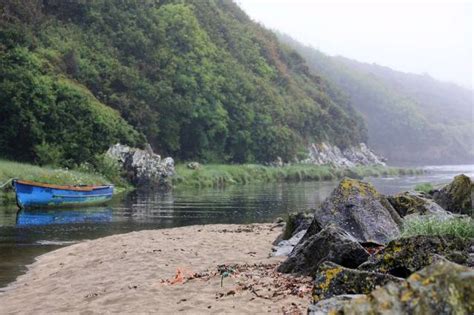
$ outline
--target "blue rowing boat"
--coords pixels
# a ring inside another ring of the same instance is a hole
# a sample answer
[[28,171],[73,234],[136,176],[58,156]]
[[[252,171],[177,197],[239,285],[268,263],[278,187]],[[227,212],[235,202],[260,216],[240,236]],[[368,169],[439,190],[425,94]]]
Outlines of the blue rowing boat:
[[75,206],[94,205],[106,202],[112,198],[114,186],[112,185],[96,186],[67,186],[38,183],[33,181],[23,180],[13,180],[13,185],[15,189],[17,203],[19,207],[23,209],[30,208],[37,208],[61,206]]

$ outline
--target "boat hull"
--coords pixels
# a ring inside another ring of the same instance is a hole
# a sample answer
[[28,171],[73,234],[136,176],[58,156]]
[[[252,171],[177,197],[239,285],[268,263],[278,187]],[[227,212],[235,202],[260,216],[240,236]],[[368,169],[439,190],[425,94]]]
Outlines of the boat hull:
[[53,207],[58,207],[94,205],[104,203],[111,199],[113,194],[113,185],[101,186],[59,186],[36,183],[24,181],[14,181],[13,183],[16,193],[16,198],[18,206],[23,209]]

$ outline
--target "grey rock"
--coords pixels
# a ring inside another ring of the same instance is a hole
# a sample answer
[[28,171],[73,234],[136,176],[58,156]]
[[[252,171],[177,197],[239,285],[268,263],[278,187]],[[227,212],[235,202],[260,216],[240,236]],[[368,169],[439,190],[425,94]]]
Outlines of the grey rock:
[[387,197],[388,200],[393,207],[402,218],[408,215],[431,215],[448,218],[453,216],[445,210],[426,195],[422,193],[418,192],[405,192],[399,194]]
[[306,232],[306,230],[301,230],[292,236],[290,239],[286,240],[282,240],[278,242],[276,246],[273,247],[274,254],[272,255],[277,256],[287,256],[291,253],[293,249],[300,241],[303,237]]
[[333,297],[334,296],[344,294],[368,294],[378,286],[384,285],[389,282],[400,282],[404,280],[388,274],[346,268],[330,262],[324,262],[319,268],[315,277],[312,297],[314,301],[318,301]]
[[455,213],[473,215],[473,207],[474,209],[473,200],[473,184],[471,180],[468,176],[463,174],[456,176],[452,182],[439,190],[435,190],[432,194],[434,201],[446,210]]
[[332,297],[328,299],[322,300],[316,303],[312,303],[308,308],[308,315],[318,315],[337,314],[343,310],[344,306],[355,298],[359,298],[365,296],[361,294],[346,294],[344,295],[340,295]]
[[473,245],[473,240],[459,238],[454,236],[428,236],[421,235],[412,237],[397,239],[392,241],[383,249],[371,256],[369,260],[358,267],[357,269],[391,274],[398,277],[407,277],[411,274],[431,264],[440,256],[444,257],[456,263],[467,265],[469,261],[469,248]]
[[474,314],[474,270],[470,268],[453,263],[446,260],[439,260],[419,271],[411,275],[407,280],[400,283],[396,283],[392,282],[374,290],[368,295],[354,299],[344,304],[343,309],[339,314],[349,315],[364,314],[411,314],[415,315],[436,314],[448,315],[449,314]]
[[156,189],[167,189],[171,187],[170,177],[175,174],[174,161],[170,156],[161,161],[160,155],[150,152],[151,148],[144,150],[129,147],[125,145],[117,144],[107,150],[107,155],[111,158],[117,160],[119,164],[126,174],[129,180],[139,188]]
[[288,214],[288,215],[282,237],[283,240],[290,238],[297,233],[303,230],[307,230],[311,223],[313,215],[308,213],[302,212],[296,212]]
[[346,178],[344,178],[331,194],[315,212],[313,220],[308,230],[308,236],[317,232],[322,228],[329,224],[334,224],[352,235],[358,241],[363,243],[367,242],[371,242],[379,244],[384,244],[394,238],[398,237],[400,233],[399,227],[402,223],[402,219],[384,196],[378,193],[372,185],[358,180]]
[[198,162],[191,162],[187,164],[187,167],[188,169],[197,170],[201,168],[201,164]]
[[345,231],[334,225],[328,225],[318,233],[301,240],[294,248],[287,259],[278,267],[278,271],[285,273],[295,273],[305,275],[314,275],[321,264],[326,261],[330,261],[346,267],[355,268],[368,259],[369,254],[357,241],[357,240]]

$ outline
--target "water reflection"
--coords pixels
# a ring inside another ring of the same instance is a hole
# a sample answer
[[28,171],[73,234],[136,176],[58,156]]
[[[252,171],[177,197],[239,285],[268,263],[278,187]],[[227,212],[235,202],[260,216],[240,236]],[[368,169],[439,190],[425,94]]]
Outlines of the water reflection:
[[16,223],[16,227],[21,227],[37,225],[45,225],[54,224],[58,225],[65,224],[94,223],[104,223],[112,221],[112,208],[100,207],[102,208],[89,208],[69,210],[59,209],[37,210],[19,210],[17,214]]

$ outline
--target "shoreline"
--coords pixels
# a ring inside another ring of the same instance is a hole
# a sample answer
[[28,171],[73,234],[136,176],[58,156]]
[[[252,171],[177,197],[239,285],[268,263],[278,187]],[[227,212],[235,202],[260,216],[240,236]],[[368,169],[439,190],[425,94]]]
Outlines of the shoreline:
[[[310,280],[277,273],[273,270],[284,257],[271,257],[272,243],[282,230],[281,226],[273,224],[220,225],[198,225],[167,229],[149,230],[120,234],[83,242],[61,248],[37,257],[34,263],[28,266],[28,271],[9,284],[0,295],[0,303],[5,313],[93,312],[148,312],[223,313],[261,313],[297,310],[305,312],[311,297]],[[228,277],[220,278],[224,269]]]
[[[183,164],[177,164],[176,169],[176,174],[171,178],[172,186],[177,189],[189,187],[207,188],[214,187],[223,187],[233,185],[243,185],[252,183],[324,181],[338,180],[347,177],[361,179],[365,177],[399,176],[423,174],[423,170],[419,168],[405,168],[385,166],[358,166],[351,168],[338,168],[327,165],[295,164],[281,167],[267,166],[259,164],[206,164],[195,170],[189,169]],[[110,182],[104,174],[59,168],[42,167],[31,164],[0,160],[0,184],[12,178],[26,179],[44,183],[61,185],[104,184],[111,183],[115,185],[114,194],[114,199],[123,193],[131,191],[137,188],[128,183],[122,178]],[[8,206],[16,204],[14,191],[9,187],[4,187],[0,192],[0,205]]]

